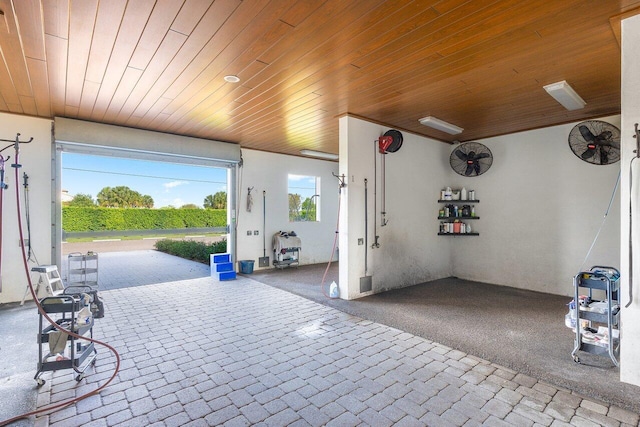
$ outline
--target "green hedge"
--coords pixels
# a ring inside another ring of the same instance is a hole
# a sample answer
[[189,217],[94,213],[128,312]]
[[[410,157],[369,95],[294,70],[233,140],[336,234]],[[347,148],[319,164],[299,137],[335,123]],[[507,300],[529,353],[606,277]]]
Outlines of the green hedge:
[[226,239],[216,242],[208,244],[203,242],[188,240],[177,240],[163,239],[155,243],[156,250],[187,259],[202,262],[208,264],[210,259],[210,254],[217,253],[224,253],[227,249],[227,244]]
[[175,229],[190,228],[225,227],[227,215],[225,209],[165,209],[109,208],[74,207],[62,207],[62,213],[63,229],[68,232],[131,230]]

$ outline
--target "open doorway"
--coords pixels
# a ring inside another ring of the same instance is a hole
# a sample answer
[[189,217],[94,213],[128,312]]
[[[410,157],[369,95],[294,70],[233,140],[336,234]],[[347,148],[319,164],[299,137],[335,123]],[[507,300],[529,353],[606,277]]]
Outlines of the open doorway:
[[[98,254],[101,287],[109,289],[126,285],[126,276],[121,276],[123,266],[135,259],[135,264],[128,269],[145,278],[141,283],[148,284],[161,281],[175,281],[207,276],[209,272],[206,265],[200,266],[174,260],[156,251],[156,242],[165,239],[189,241],[206,245],[227,240],[227,204],[228,174],[226,169],[208,166],[71,152],[61,152],[61,168],[62,268],[63,277],[70,283],[79,278],[73,275],[77,255],[92,253]],[[152,273],[160,270],[153,265],[172,262],[171,277],[157,277]]]

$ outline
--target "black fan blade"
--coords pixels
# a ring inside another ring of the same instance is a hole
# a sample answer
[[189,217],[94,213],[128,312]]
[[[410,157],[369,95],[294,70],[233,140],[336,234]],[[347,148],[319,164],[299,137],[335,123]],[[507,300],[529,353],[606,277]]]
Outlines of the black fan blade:
[[474,169],[474,164],[475,163],[471,162],[467,164],[467,167],[465,172],[465,176],[470,176],[472,173]]
[[475,156],[476,161],[477,160],[490,157],[492,156],[488,153],[479,153],[479,154]]
[[479,163],[477,162],[475,162],[474,165],[474,170],[475,168],[476,175],[480,175],[481,172],[480,171],[481,168]]
[[467,155],[459,149],[458,149],[454,152],[459,159],[465,161],[467,160]]
[[579,130],[584,139],[588,142],[595,142],[596,138],[593,134],[586,126],[580,124],[579,129]]
[[592,158],[595,154],[595,147],[593,148],[589,148],[584,152],[582,153],[581,158],[585,160]]
[[608,164],[609,160],[608,158],[608,154],[605,148],[606,147],[601,146],[600,149],[600,163],[603,164]]

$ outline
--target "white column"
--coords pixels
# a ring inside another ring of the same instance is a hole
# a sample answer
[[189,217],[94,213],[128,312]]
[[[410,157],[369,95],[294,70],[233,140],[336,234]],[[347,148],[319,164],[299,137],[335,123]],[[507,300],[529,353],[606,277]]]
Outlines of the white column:
[[[640,204],[640,159],[634,161],[630,168],[631,159],[635,156],[636,140],[633,136],[635,123],[640,123],[640,56],[637,49],[640,44],[640,14],[622,21],[622,110],[621,133],[622,137],[621,148],[621,242],[621,302],[623,307],[621,316],[621,352],[620,375],[621,381],[640,386]],[[634,269],[632,289],[633,297],[630,307],[625,307],[629,302],[629,278],[631,274],[629,268],[629,200],[633,199],[633,261]],[[633,175],[633,184],[630,186],[630,171]]]

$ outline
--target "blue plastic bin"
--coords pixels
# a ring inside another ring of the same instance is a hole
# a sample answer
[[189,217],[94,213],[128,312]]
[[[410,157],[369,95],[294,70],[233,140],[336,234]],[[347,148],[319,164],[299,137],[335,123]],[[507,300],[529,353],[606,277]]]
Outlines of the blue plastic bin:
[[254,264],[254,260],[241,260],[239,261],[240,265],[240,272],[243,274],[252,274],[253,272]]

